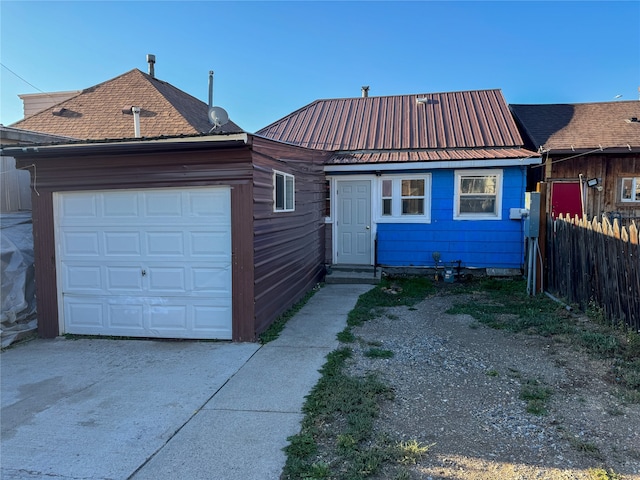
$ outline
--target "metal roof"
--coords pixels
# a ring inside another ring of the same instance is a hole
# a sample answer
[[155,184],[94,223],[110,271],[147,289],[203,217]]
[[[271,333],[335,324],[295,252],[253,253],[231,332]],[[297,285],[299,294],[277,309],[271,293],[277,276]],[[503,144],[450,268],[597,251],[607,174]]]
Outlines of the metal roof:
[[468,158],[519,158],[537,154],[522,149],[523,141],[512,116],[500,90],[486,90],[392,96],[318,100],[258,131],[257,135],[297,145],[336,152],[330,163],[360,163]]

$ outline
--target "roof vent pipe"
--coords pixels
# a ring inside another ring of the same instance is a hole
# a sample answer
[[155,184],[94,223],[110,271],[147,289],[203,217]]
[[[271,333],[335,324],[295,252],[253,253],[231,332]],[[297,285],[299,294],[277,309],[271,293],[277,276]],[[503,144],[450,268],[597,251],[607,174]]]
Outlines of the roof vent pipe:
[[141,137],[140,128],[140,111],[141,111],[140,107],[132,106],[131,108],[134,118],[134,134],[135,138],[139,138]]
[[147,54],[146,58],[148,63],[148,73],[151,77],[155,78],[155,73],[154,66],[156,59],[155,60],[155,55],[151,54]]
[[208,100],[208,104],[209,110],[213,105],[213,81],[214,71],[210,70],[209,73],[209,78],[208,89],[209,87],[208,94],[209,92]]
[[362,93],[362,97],[364,98],[368,97],[369,86],[362,86],[361,89]]

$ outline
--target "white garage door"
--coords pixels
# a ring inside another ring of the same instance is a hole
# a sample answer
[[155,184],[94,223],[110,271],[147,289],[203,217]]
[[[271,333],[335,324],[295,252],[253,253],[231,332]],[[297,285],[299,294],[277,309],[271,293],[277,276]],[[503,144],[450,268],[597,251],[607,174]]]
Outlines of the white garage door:
[[231,339],[232,331],[231,291],[231,228],[229,187],[206,187],[76,192],[55,194],[55,207],[58,283],[61,333],[146,337],[208,339]]

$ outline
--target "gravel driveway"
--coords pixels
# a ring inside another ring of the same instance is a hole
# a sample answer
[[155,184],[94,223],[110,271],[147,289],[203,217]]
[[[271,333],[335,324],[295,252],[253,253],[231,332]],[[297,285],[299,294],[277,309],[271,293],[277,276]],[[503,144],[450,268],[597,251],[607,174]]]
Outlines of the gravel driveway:
[[[488,328],[467,315],[452,315],[445,313],[456,301],[474,302],[473,295],[457,296],[438,294],[412,307],[395,307],[386,310],[386,315],[353,328],[353,332],[360,341],[350,345],[355,353],[349,363],[349,372],[358,376],[376,370],[395,391],[395,399],[384,403],[375,428],[404,440],[416,440],[424,444],[434,444],[425,457],[409,469],[412,479],[594,479],[594,469],[604,469],[611,479],[640,479],[640,404],[627,404],[604,379],[608,366],[579,352],[567,343],[534,335],[516,334]],[[527,412],[527,402],[520,398],[523,385],[536,385],[552,393],[545,403],[546,414],[538,415]],[[394,352],[393,358],[368,358],[362,354],[372,345]],[[391,472],[383,472],[375,478],[390,478]]]

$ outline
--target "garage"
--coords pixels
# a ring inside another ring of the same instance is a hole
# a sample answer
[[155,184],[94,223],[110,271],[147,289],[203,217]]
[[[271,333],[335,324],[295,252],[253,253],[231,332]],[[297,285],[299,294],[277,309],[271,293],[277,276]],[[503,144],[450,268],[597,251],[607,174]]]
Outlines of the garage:
[[204,339],[232,339],[231,197],[230,186],[184,187],[91,191],[67,191],[53,193],[59,326],[61,334],[102,335],[140,337]]

